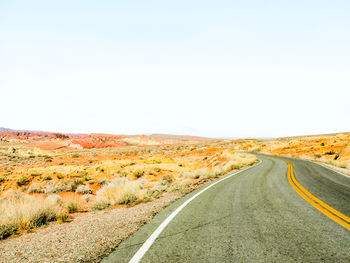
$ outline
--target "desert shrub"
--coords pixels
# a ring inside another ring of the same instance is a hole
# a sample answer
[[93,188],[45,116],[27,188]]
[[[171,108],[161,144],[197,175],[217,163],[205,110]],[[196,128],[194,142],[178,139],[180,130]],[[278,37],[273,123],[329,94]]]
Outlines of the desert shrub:
[[45,193],[49,194],[53,193],[57,193],[69,191],[72,191],[72,186],[70,185],[66,182],[62,182],[57,185],[53,184],[46,185],[44,191]]
[[158,182],[157,182],[155,186],[152,188],[147,190],[147,195],[149,196],[156,197],[160,195],[168,190],[168,182],[166,180],[162,180]]
[[57,179],[63,179],[64,177],[61,173],[57,173],[57,176],[56,174]]
[[164,176],[163,176],[162,180],[166,181],[168,183],[172,183],[173,181],[173,177],[170,175],[166,175]]
[[86,182],[92,179],[87,175],[84,175],[82,178],[82,180]]
[[188,178],[183,178],[185,179],[182,179],[178,182],[179,184],[184,186],[185,187],[186,187],[192,184],[192,180]]
[[24,176],[20,178],[16,181],[16,182],[18,186],[22,186],[25,185],[30,182],[29,178],[25,176]]
[[199,178],[199,176],[197,177],[198,176],[194,173],[192,172],[181,172],[179,175],[179,177],[188,178]]
[[236,153],[224,152],[224,156],[229,160],[223,165],[217,165],[212,168],[204,168],[198,169],[193,172],[181,172],[179,175],[180,178],[192,178],[196,179],[198,178],[205,179],[214,178],[221,175],[229,172],[235,169],[239,169],[248,165],[254,164],[257,160],[257,159],[254,155],[242,153]]
[[0,240],[12,235],[13,235],[17,232],[18,228],[15,226],[10,224],[6,225],[4,225],[0,224]]
[[350,164],[349,166],[347,163],[339,161],[337,161],[332,160],[328,161],[329,164],[342,168],[348,169],[350,168]]
[[162,170],[158,167],[154,167],[154,171],[156,172],[160,172]]
[[341,163],[337,165],[341,168],[345,168],[345,170],[348,166],[348,165],[344,163]]
[[139,178],[143,176],[144,175],[144,171],[142,170],[135,170],[133,173],[133,175],[137,178]]
[[226,173],[234,169],[240,169],[244,167],[252,164],[256,162],[257,160],[256,156],[251,154],[241,153],[232,153],[228,151],[224,151],[223,155],[229,160],[223,167]]
[[31,225],[31,227],[39,227],[47,223],[48,222],[56,220],[57,211],[53,211],[48,209],[44,209],[39,211],[37,212],[39,213],[34,214],[32,218],[30,223]]
[[[346,168],[344,169],[348,168],[348,165],[344,162],[343,162],[332,160],[328,160],[327,163],[332,165],[335,166],[342,168]],[[350,168],[350,165],[349,166]]]
[[84,194],[82,197],[82,198],[85,202],[89,202],[91,199],[92,195],[90,194]]
[[71,190],[74,191],[76,190],[78,186],[83,184],[83,181],[78,179],[79,180],[74,180],[71,185]]
[[57,186],[57,192],[61,192],[72,191],[72,186],[67,182],[61,182],[63,183],[59,183]]
[[196,175],[203,179],[207,179],[216,177],[216,173],[212,170],[214,169],[206,168],[201,168],[203,169],[199,169],[196,171]]
[[40,174],[42,173],[37,172],[33,172],[29,175],[35,177],[42,175]]
[[89,181],[91,179],[86,171],[84,171],[82,175],[82,180],[85,181]]
[[105,171],[104,168],[98,166],[97,168],[96,166],[96,171],[104,172]]
[[92,193],[92,189],[88,186],[84,185],[81,185],[77,187],[76,192],[76,193],[83,194],[90,194]]
[[161,164],[162,162],[162,160],[161,159],[157,159],[155,158],[149,161],[151,162],[149,163],[154,164]]
[[72,220],[71,216],[70,216],[66,214],[61,214],[56,216],[56,220],[60,223],[64,223],[69,222]]
[[229,161],[231,162],[227,162],[224,167],[226,169],[224,170],[230,171],[236,169],[240,169],[246,165],[243,163],[236,162],[234,161]]
[[35,183],[34,183],[30,185],[28,189],[28,192],[31,193],[43,193],[44,191],[40,185],[41,184]]
[[18,230],[22,230],[38,227],[47,223],[47,222],[56,220],[56,216],[58,213],[59,207],[57,203],[55,203],[48,199],[38,198],[22,194],[16,195],[12,198],[0,201],[0,239],[8,236],[14,234]]
[[96,200],[93,205],[93,209],[98,209],[102,207],[107,207],[113,205],[122,204],[126,204],[142,200],[143,198],[143,182],[139,180],[135,181],[128,180],[127,178],[116,178],[110,183],[101,188],[97,193]]
[[169,192],[172,192],[184,190],[186,187],[186,185],[181,184],[177,182],[175,182],[175,184],[174,182],[170,188],[169,187]]
[[93,204],[91,207],[92,210],[103,210],[109,207],[110,207],[110,203],[109,203],[105,200],[100,200],[94,203]]
[[79,158],[80,156],[80,155],[76,153],[72,155],[72,158]]
[[75,213],[79,211],[81,207],[80,202],[76,199],[70,199],[72,200],[68,200],[66,204],[66,208],[69,214],[70,213]]
[[316,153],[312,156],[314,156],[314,158],[321,158],[321,154]]
[[50,184],[46,186],[45,187],[44,193],[45,192],[47,194],[55,193],[59,192],[58,187],[54,184]]
[[128,175],[129,174],[125,171],[121,171],[123,172],[120,172],[120,175],[123,177],[127,177]]
[[106,179],[102,179],[98,181],[98,185],[105,185],[109,183],[110,182]]
[[5,181],[6,179],[4,177],[0,177],[0,183]]
[[43,177],[43,180],[46,181],[52,180],[52,177],[50,175],[46,175],[48,176]]
[[28,187],[24,186],[19,189],[21,192],[24,192],[28,190]]

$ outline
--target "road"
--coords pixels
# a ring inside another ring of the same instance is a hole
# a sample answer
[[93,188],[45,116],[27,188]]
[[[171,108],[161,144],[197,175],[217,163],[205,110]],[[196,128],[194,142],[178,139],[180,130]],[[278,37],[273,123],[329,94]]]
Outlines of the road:
[[[200,188],[174,203],[155,216],[153,220],[120,244],[116,250],[101,262],[128,262],[132,259],[136,262],[167,262],[345,262],[350,263],[350,230],[350,222],[345,221],[350,217],[350,178],[313,163],[301,160],[286,158],[281,159],[263,155],[258,155],[261,162],[257,165],[217,183],[194,198],[170,221],[146,249],[145,242],[174,211],[206,187]],[[304,191],[298,192],[299,186],[303,187]],[[140,254],[142,249],[140,258],[135,258],[136,253]],[[300,184],[295,188],[295,183]]]

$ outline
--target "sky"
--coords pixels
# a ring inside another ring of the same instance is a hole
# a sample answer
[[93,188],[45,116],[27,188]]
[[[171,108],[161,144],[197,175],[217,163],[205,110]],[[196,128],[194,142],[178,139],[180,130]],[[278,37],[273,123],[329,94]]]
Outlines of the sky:
[[213,137],[273,137],[350,131],[350,1],[295,0],[289,1],[278,0],[204,1],[179,0],[173,1],[109,1],[105,0],[93,1],[34,1],[0,0],[0,127],[75,133],[145,134],[158,133],[186,134]]

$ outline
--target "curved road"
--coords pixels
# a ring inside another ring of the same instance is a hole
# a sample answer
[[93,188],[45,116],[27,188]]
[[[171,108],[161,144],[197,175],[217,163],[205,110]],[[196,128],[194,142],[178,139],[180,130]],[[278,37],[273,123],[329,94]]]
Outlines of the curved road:
[[[175,216],[159,235],[141,258],[140,262],[342,262],[346,263],[350,262],[350,232],[347,228],[350,224],[347,220],[350,216],[350,178],[313,163],[296,159],[286,158],[280,159],[272,156],[258,155],[261,163],[251,168],[236,174],[214,185],[191,201]],[[116,250],[101,262],[129,262],[144,243],[166,218],[187,200],[206,187],[206,185],[172,204],[154,217],[152,221],[120,244]],[[308,193],[295,191],[301,185]],[[313,197],[318,198],[316,202]],[[295,187],[295,183],[300,185]]]

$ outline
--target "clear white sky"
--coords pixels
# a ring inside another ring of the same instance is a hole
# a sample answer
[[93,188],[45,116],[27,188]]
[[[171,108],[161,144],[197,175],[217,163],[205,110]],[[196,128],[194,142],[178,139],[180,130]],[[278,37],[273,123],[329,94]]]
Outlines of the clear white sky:
[[0,0],[0,126],[21,129],[29,129],[68,132],[100,132],[120,134],[170,133],[222,137],[241,137],[256,136],[265,137],[350,131],[350,1],[330,1],[314,0],[280,1],[257,0],[225,1],[183,0],[169,1],[62,1],[32,1]]

